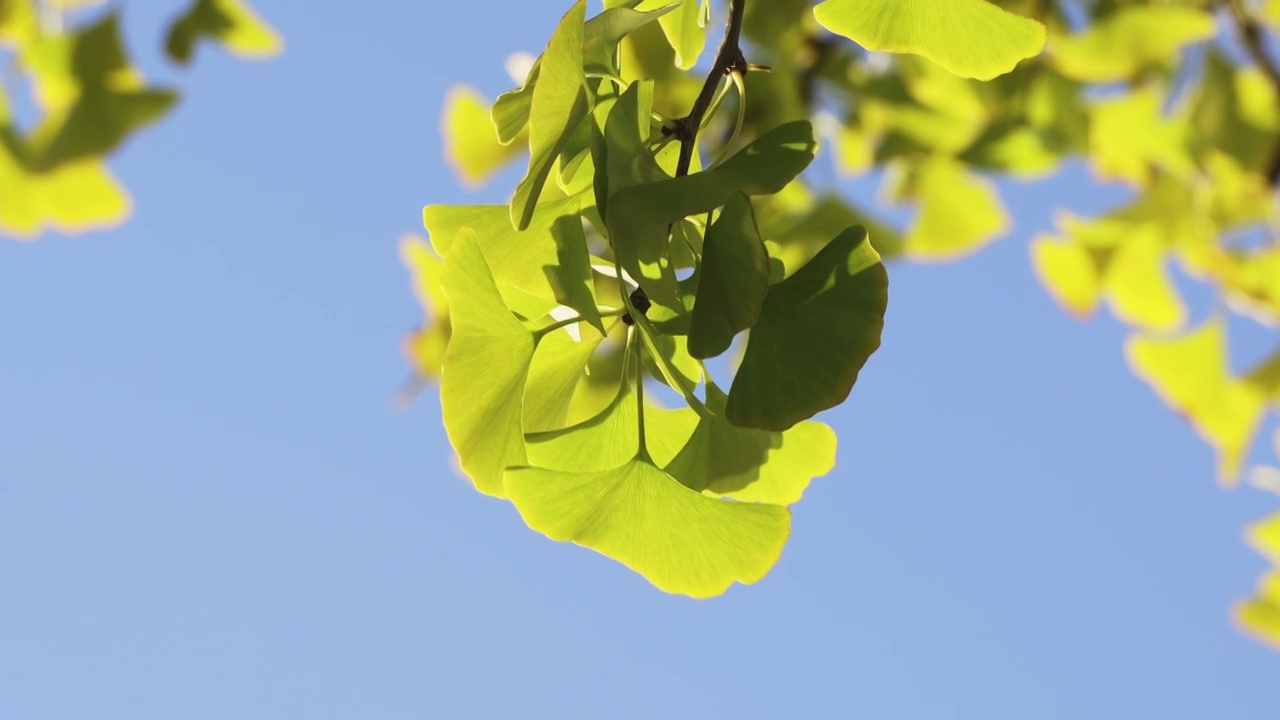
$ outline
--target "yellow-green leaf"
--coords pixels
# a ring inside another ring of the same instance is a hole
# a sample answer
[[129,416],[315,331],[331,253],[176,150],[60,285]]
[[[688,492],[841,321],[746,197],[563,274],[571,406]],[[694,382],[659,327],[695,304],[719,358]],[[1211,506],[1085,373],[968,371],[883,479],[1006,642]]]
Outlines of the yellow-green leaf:
[[440,277],[443,264],[442,259],[435,255],[425,241],[415,236],[407,236],[401,239],[400,250],[402,262],[410,272],[414,293],[426,315],[424,326],[410,333],[405,343],[405,351],[417,375],[422,378],[439,378],[451,331],[448,302],[441,285]]
[[664,468],[666,472],[690,488],[745,502],[760,502],[787,505],[799,501],[812,479],[826,475],[835,466],[837,438],[830,426],[814,421],[804,421],[781,433],[732,425],[723,415],[727,396],[714,384],[709,382],[706,387],[707,405],[715,414],[698,418],[691,410],[673,411],[698,420],[698,425],[677,456]]
[[813,9],[818,22],[830,31],[850,38],[868,50],[919,55],[935,62],[957,75],[987,80],[1011,71],[1019,61],[1037,55],[1045,43],[1045,29],[1040,23],[1011,13],[985,0],[827,0]]
[[[658,19],[661,27],[676,55],[676,65],[683,70],[689,70],[696,64],[704,48],[706,39],[705,20],[702,7],[704,0],[677,0],[679,7],[673,12],[666,12]],[[643,0],[635,9],[642,11],[649,11],[663,8],[671,4],[672,0]]]
[[1223,319],[1215,317],[1189,333],[1176,337],[1136,336],[1127,342],[1126,353],[1133,371],[1153,388],[1165,403],[1185,418],[1217,453],[1219,481],[1232,485],[1237,481],[1244,458],[1253,440],[1267,400],[1257,388],[1230,375],[1226,354],[1226,332]]
[[5,194],[0,199],[0,233],[22,239],[34,239],[49,228],[69,234],[112,227],[126,220],[132,208],[129,196],[111,174],[104,163],[98,160],[87,160],[65,164],[53,170],[41,173],[30,173],[9,154],[6,147],[0,142],[0,186]]
[[519,468],[506,472],[505,490],[528,526],[555,540],[573,542],[597,551],[626,565],[665,592],[703,598],[722,594],[734,581],[748,585],[761,579],[777,561],[790,532],[790,512],[783,506],[718,500],[689,489],[645,459],[638,458],[618,467],[600,472],[567,473],[537,468]]
[[1171,66],[1178,59],[1180,51],[1188,45],[1212,38],[1216,25],[1212,12],[1195,8],[1161,5],[1125,5],[1092,23],[1082,32],[1069,36],[1055,36],[1050,43],[1050,52],[1055,68],[1064,75],[1082,81],[1099,83],[1129,80],[1146,68]]
[[[524,151],[523,143],[517,142],[505,145],[500,142],[490,119],[490,105],[478,91],[466,85],[455,85],[448,91],[442,123],[446,156],[465,184],[476,187]],[[517,133],[516,139],[523,138],[523,133]]]
[[936,156],[919,165],[914,176],[913,196],[919,201],[920,211],[908,230],[903,242],[903,253],[911,259],[923,261],[950,260],[976,252],[988,243],[1007,232],[1010,224],[1009,218],[996,190],[991,182],[966,170],[962,163],[943,156]]
[[503,493],[502,476],[507,467],[526,463],[522,427],[524,387],[535,348],[535,340],[505,305],[472,230],[463,229],[452,244],[442,270],[441,283],[449,303],[453,332],[443,362],[440,396],[445,427],[463,470],[481,493],[502,497]]
[[583,64],[583,52],[585,12],[585,0],[578,0],[570,11],[562,18],[541,59],[539,76],[533,88],[528,129],[530,140],[530,157],[528,171],[517,187],[511,206],[511,221],[516,228],[523,230],[529,226],[540,195],[558,156],[590,109]]
[[182,64],[190,63],[196,44],[204,38],[219,43],[234,55],[246,58],[269,58],[277,55],[282,51],[284,43],[280,35],[243,0],[196,0],[186,13],[179,17],[171,27],[166,42],[166,51],[171,59]]

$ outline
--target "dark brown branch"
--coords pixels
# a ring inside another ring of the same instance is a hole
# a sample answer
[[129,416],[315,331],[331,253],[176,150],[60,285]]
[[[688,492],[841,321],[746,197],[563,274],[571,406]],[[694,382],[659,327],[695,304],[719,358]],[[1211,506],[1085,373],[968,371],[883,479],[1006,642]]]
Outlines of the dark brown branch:
[[[1267,53],[1265,47],[1265,32],[1260,23],[1247,12],[1240,0],[1225,0],[1227,5],[1236,22],[1241,41],[1247,53],[1260,70],[1264,73],[1278,93],[1280,93],[1280,66]],[[1280,146],[1273,151],[1266,170],[1267,176],[1272,185],[1276,185],[1280,180]]]
[[689,114],[675,122],[673,127],[667,129],[667,133],[674,136],[682,143],[675,177],[687,176],[691,165],[698,133],[716,94],[717,89],[722,78],[734,72],[745,74],[748,66],[740,46],[740,41],[745,12],[745,0],[731,0],[726,32],[718,51],[714,64]]
[[[734,72],[745,74],[749,68],[740,46],[741,35],[745,14],[745,0],[731,0],[726,32],[716,57],[715,62],[689,114],[675,121],[672,127],[662,129],[665,134],[676,137],[681,145],[675,177],[688,176],[698,134],[705,116],[714,100],[718,85],[722,78]],[[649,308],[650,302],[643,288],[639,288],[629,297],[636,310],[643,313]],[[622,318],[628,324],[632,324],[634,320],[629,313]]]
[[1254,62],[1277,88],[1280,89],[1280,67],[1266,52],[1264,47],[1265,37],[1264,30],[1258,21],[1249,15],[1239,0],[1229,0],[1228,4],[1231,11],[1236,20],[1244,47]]

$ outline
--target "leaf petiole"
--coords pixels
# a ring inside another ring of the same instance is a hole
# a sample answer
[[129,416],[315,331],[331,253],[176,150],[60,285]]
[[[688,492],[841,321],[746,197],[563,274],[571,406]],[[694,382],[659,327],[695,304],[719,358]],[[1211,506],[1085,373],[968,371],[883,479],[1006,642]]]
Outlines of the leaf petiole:
[[[589,322],[588,318],[581,316],[578,316],[559,321],[533,332],[535,342],[539,341],[547,335],[560,329],[576,324],[584,322]],[[628,312],[625,308],[612,308],[599,311],[601,318],[612,317],[620,317]]]

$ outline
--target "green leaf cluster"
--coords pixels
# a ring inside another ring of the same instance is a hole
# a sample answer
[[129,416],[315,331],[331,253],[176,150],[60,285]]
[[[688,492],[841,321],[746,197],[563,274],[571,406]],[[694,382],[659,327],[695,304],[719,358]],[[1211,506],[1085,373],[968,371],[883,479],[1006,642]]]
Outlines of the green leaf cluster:
[[[1001,181],[1043,181],[1069,163],[1083,163],[1123,201],[1093,217],[1062,211],[1053,231],[1037,233],[1029,248],[1032,269],[1053,299],[1074,317],[1088,318],[1104,305],[1134,332],[1126,348],[1131,367],[1216,450],[1220,480],[1231,485],[1242,473],[1259,428],[1280,409],[1280,349],[1243,370],[1232,365],[1227,328],[1234,317],[1274,327],[1280,322],[1280,224],[1276,189],[1280,181],[1280,4],[1271,0],[797,0],[745,1],[741,37],[747,60],[770,69],[723,81],[697,136],[694,174],[673,178],[678,145],[670,134],[698,96],[704,80],[684,70],[712,43],[691,28],[707,26],[704,2],[606,2],[606,13],[585,22],[583,37],[610,12],[636,22],[582,56],[582,70],[563,73],[558,120],[580,123],[539,128],[530,109],[541,66],[492,107],[497,134],[475,122],[449,121],[447,142],[465,176],[476,183],[532,147],[527,185],[551,164],[541,188],[553,198],[580,196],[593,269],[619,267],[620,282],[596,272],[597,297],[638,287],[652,306],[633,331],[643,355],[628,372],[647,370],[684,397],[697,415],[723,417],[728,426],[792,432],[812,414],[841,400],[879,338],[873,287],[857,268],[879,268],[879,258],[932,262],[962,259],[1008,233],[1015,222],[1000,194]],[[841,177],[874,173],[882,180],[879,198],[850,197],[820,173],[804,173],[820,142]],[[727,393],[715,392],[701,361],[723,354],[738,368]],[[1208,317],[1185,298],[1192,282],[1208,288],[1216,299]],[[905,222],[886,222],[871,209],[875,203],[903,206]],[[829,307],[843,308],[843,321],[809,324]],[[617,358],[624,345],[606,338],[598,352]],[[574,394],[604,408],[608,391]],[[517,224],[530,205],[527,191],[513,207]],[[737,451],[707,453],[728,465]],[[571,406],[568,416],[582,422],[592,416]],[[617,377],[623,362],[602,363]],[[535,144],[520,133],[548,134]]]
[[[130,211],[129,196],[107,169],[106,159],[137,133],[166,115],[179,98],[175,88],[150,85],[132,62],[122,34],[119,12],[102,12],[81,20],[82,11],[102,3],[97,0],[52,3],[33,0],[6,0],[0,4],[0,61],[11,63],[32,91],[36,117],[19,117],[8,100],[10,87],[0,78],[0,226],[0,235],[33,240],[49,228],[69,234],[122,223]],[[196,0],[170,27],[167,47],[171,60],[184,64],[190,61],[198,40],[213,40],[239,55],[258,57],[274,56],[281,48],[280,38],[240,0]]]
[[[520,87],[495,100],[482,126],[483,105],[469,88],[452,91],[444,123],[453,161],[466,181],[475,182],[518,155],[527,156],[527,170],[507,205],[429,206],[423,212],[431,247],[408,239],[403,250],[431,316],[425,329],[411,337],[408,348],[420,373],[438,374],[445,426],[462,470],[480,492],[510,500],[530,527],[552,538],[589,547],[628,566],[667,592],[704,598],[761,578],[775,564],[790,533],[790,510],[812,479],[829,473],[835,462],[836,435],[811,417],[843,402],[879,342],[887,300],[887,274],[857,215],[835,212],[807,227],[811,251],[802,256],[778,254],[761,209],[793,187],[818,150],[813,127],[805,118],[777,124],[729,146],[710,164],[700,157],[681,173],[681,144],[698,142],[732,88],[744,85],[739,67],[704,107],[705,119],[685,137],[667,90],[690,97],[680,79],[706,41],[701,3],[612,2],[590,19],[580,1],[561,20]],[[672,409],[645,398],[660,385],[684,402]],[[645,33],[663,43],[647,60],[633,54],[643,48]],[[646,68],[670,63],[660,78]]]

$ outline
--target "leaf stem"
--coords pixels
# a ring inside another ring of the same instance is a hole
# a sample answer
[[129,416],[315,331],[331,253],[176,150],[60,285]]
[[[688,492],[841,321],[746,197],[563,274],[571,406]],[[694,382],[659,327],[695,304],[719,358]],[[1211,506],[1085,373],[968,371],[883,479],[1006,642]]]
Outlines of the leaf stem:
[[654,330],[647,317],[637,312],[633,317],[636,329],[658,368],[666,379],[668,385],[680,393],[690,407],[701,417],[707,418],[714,417],[714,413],[696,396],[695,388],[684,382],[679,372],[669,364],[658,348],[653,338]]
[[[652,461],[647,446],[647,441],[645,421],[644,382],[643,354],[644,350],[643,343],[634,343],[635,381],[636,386],[638,442],[637,459]],[[631,327],[628,340],[630,345],[636,332],[641,332],[639,328]]]
[[[589,322],[585,316],[577,316],[556,322],[533,332],[535,342],[540,340],[547,335],[558,330],[574,324],[585,322]],[[615,308],[606,310],[599,313],[602,318],[609,317],[620,317],[628,312],[625,308]]]
[[735,70],[729,76],[732,85],[738,89],[738,109],[736,121],[731,135],[722,146],[718,156],[709,167],[714,167],[719,165],[728,158],[734,144],[738,139],[745,124],[746,116],[746,99],[745,95],[746,89],[743,75]]

